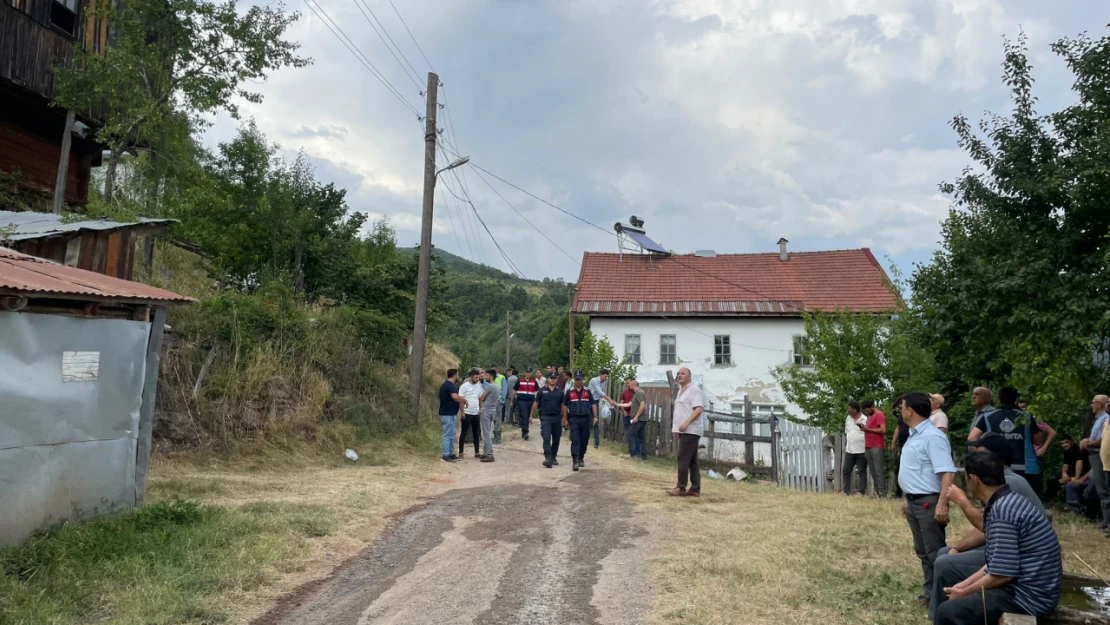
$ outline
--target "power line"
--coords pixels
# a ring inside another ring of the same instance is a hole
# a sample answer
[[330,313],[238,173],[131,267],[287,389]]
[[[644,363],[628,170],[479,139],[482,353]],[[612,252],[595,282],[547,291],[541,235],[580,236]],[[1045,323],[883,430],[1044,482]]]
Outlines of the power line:
[[478,177],[500,198],[519,216],[538,233],[561,252],[577,264],[581,265],[580,261],[576,259],[567,252],[550,238],[541,230],[533,224],[518,210],[494,187],[479,173],[477,173]]
[[[466,240],[471,260],[477,263],[469,232],[466,228],[465,214],[461,208],[458,208],[458,202],[449,196],[443,201],[448,210],[449,217],[457,210],[459,217],[459,226],[462,230]],[[458,244],[458,234],[453,217],[452,222],[453,233]],[[459,244],[460,254],[462,250],[461,244]],[[440,155],[445,157],[441,151]]]
[[[422,90],[419,81],[419,74],[413,69],[410,75],[409,70],[411,64],[406,68],[407,59],[406,58],[404,64],[390,46],[390,42],[394,41],[368,5],[364,0],[354,0],[356,5],[379,38],[393,57],[401,66],[403,72],[411,80],[418,90]],[[381,33],[374,24],[375,20],[381,28]],[[386,37],[389,37],[389,42],[386,41]],[[394,42],[393,47],[397,46]],[[365,10],[362,8],[365,4]],[[370,20],[372,15],[373,21]],[[403,58],[403,51],[401,55]]]
[[[486,261],[484,249],[479,243],[482,239],[479,232],[479,228],[472,211],[466,211],[466,214],[470,220],[471,226],[473,229],[479,258],[482,262]],[[465,172],[460,173],[456,168],[449,172],[455,180],[459,188],[465,197],[469,199],[472,196],[464,178]]]
[[410,36],[410,37],[420,53],[428,65],[430,70],[435,71],[427,57],[421,48],[395,5],[392,0],[388,0],[395,13]]
[[416,116],[418,120],[422,118],[420,113],[389,81],[373,64],[369,59],[333,20],[323,7],[313,0],[302,0],[305,4],[324,24],[328,29],[356,58],[368,71]]
[[521,272],[508,256],[492,234],[488,227],[482,219],[476,207],[468,197],[465,199],[458,197],[451,188],[447,186],[449,192],[458,199],[470,205],[475,215],[506,262],[515,273],[522,278],[527,279],[525,275]]

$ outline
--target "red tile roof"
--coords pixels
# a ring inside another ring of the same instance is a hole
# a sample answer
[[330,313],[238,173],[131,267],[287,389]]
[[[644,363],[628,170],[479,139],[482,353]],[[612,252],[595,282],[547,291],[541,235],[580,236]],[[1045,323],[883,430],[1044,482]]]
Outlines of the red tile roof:
[[87,301],[131,303],[190,303],[194,299],[140,283],[116,278],[89,271],[62,265],[0,247],[0,294],[17,295],[28,297],[50,297],[56,299],[77,299]]
[[692,255],[654,256],[624,254],[622,263],[618,254],[587,252],[583,258],[574,311],[591,316],[767,316],[795,316],[804,311],[845,310],[860,312],[888,312],[900,308],[901,303],[890,287],[888,277],[868,248],[854,250],[791,252],[787,261],[781,261],[778,253],[742,254],[721,254],[714,257],[700,257]]

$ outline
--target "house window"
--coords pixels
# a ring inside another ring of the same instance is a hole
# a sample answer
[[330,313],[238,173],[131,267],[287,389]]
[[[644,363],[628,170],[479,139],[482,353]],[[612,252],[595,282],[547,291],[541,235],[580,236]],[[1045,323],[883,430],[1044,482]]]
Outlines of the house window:
[[726,365],[731,364],[731,343],[729,335],[716,335],[714,338],[714,365]]
[[676,353],[676,335],[660,335],[660,357],[659,364],[666,365],[671,365],[676,364],[677,360]]
[[801,335],[795,335],[793,338],[793,361],[796,366],[812,366],[813,362],[812,357],[807,353],[808,343],[808,337]]
[[641,342],[640,335],[625,335],[625,364],[641,364]]
[[53,0],[51,3],[51,24],[59,30],[71,36],[76,36],[76,31],[78,12],[78,0]]

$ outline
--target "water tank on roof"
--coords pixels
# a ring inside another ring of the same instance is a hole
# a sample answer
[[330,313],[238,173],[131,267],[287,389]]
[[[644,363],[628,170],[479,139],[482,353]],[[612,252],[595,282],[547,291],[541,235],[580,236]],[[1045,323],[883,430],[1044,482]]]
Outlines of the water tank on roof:
[[709,258],[715,258],[717,255],[714,250],[698,250],[694,253],[696,257]]

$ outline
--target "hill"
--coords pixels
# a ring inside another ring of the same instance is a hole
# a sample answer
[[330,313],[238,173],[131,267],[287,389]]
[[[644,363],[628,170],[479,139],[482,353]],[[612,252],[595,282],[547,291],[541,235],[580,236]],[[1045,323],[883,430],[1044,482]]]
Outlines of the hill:
[[[450,274],[467,274],[499,280],[514,281],[524,283],[537,283],[541,281],[526,280],[493,267],[471,261],[441,249],[433,247],[433,267],[442,267]],[[398,252],[406,256],[416,256],[420,246],[398,248]]]

